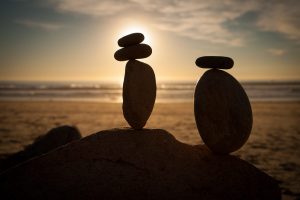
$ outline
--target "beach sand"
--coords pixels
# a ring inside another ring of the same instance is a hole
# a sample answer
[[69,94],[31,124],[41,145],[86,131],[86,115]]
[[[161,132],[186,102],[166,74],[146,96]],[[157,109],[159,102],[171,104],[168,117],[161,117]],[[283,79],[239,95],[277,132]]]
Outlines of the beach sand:
[[[101,130],[128,126],[122,114],[122,105],[117,103],[75,102],[65,102],[43,101],[37,102],[31,101],[7,102],[1,101],[0,106],[0,156],[4,157],[9,154],[22,150],[24,146],[28,145],[38,136],[45,133],[50,129],[62,125],[75,125],[84,137]],[[252,102],[254,120],[252,132],[248,141],[241,149],[234,154],[251,163],[281,182],[281,186],[284,194],[289,195],[283,199],[291,199],[300,197],[300,102]],[[194,119],[192,103],[159,103],[155,105],[154,110],[145,128],[159,128],[167,130],[175,136],[179,141],[190,144],[196,144],[203,143],[198,133]]]

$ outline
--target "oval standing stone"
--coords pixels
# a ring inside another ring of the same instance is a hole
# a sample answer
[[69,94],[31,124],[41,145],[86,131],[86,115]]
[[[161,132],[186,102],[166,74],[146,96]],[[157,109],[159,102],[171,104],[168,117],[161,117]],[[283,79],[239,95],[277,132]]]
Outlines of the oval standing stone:
[[212,69],[205,72],[198,82],[196,88],[194,98],[194,111],[197,127],[204,142],[213,152],[221,154],[226,154],[237,150],[245,144],[251,132],[253,120],[251,106],[247,95],[238,81],[232,76],[224,71],[216,69]]
[[116,60],[121,61],[131,60],[144,58],[148,57],[152,54],[152,50],[150,46],[146,44],[139,44],[135,45],[122,48],[115,52],[114,56]]
[[233,59],[229,57],[217,56],[202,56],[204,57],[200,57],[196,60],[195,64],[201,68],[214,68],[225,69],[229,69],[233,67],[234,63]]
[[124,82],[123,85],[123,114],[126,120],[132,128],[137,129],[142,129],[145,125],[147,121],[151,114],[152,110],[154,106],[156,95],[156,84],[155,75],[153,69],[148,65],[142,62],[135,60],[130,60],[126,65]]
[[127,35],[123,37],[118,40],[118,45],[121,47],[126,47],[137,44],[141,43],[144,39],[144,35],[141,33],[134,33]]

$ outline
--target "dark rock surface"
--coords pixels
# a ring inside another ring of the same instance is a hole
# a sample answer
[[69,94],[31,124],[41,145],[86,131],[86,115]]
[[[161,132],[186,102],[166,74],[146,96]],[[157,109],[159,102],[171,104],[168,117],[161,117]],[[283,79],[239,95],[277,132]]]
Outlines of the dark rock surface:
[[152,53],[152,50],[150,46],[146,44],[136,44],[138,45],[134,45],[123,48],[116,51],[114,55],[115,59],[119,61],[124,61],[129,60],[140,59],[149,57]]
[[218,69],[212,69],[205,72],[198,82],[196,88],[194,98],[194,111],[197,127],[204,142],[213,152],[224,154],[232,152],[237,150],[245,144],[251,132],[253,120],[252,117],[252,111],[250,103],[246,93],[245,92],[242,87],[236,79],[226,72]]
[[135,60],[130,60],[126,65],[124,81],[123,86],[123,114],[126,120],[132,128],[136,129],[140,129],[144,127],[146,123],[152,112],[154,105],[156,97],[156,80],[155,75],[153,70],[150,66],[145,63]]
[[46,134],[39,137],[35,139],[35,140],[31,145],[27,146],[24,150],[14,154],[6,158],[5,160],[1,161],[0,167],[0,171],[2,171],[14,166],[34,157],[41,155],[50,151],[56,148],[66,144],[72,141],[81,139],[81,135],[77,128],[70,126],[64,125],[66,126],[62,126],[54,128],[47,132]]
[[234,62],[231,57],[215,56],[202,56],[204,57],[200,57],[196,60],[195,64],[201,68],[214,68],[225,69],[229,69],[233,67],[234,63]]
[[141,33],[134,33],[127,35],[123,37],[118,40],[118,45],[121,47],[126,47],[137,44],[141,43],[144,39],[144,35]]
[[220,200],[224,199],[237,200],[263,200],[270,199],[275,200],[280,199],[281,195],[277,184],[273,179],[250,164],[233,156],[226,155],[222,156],[214,155],[204,146],[192,146],[178,142],[172,135],[165,131],[160,129],[136,131],[131,129],[115,129],[100,132],[71,143],[13,168],[0,175],[0,191],[2,199],[191,199]]

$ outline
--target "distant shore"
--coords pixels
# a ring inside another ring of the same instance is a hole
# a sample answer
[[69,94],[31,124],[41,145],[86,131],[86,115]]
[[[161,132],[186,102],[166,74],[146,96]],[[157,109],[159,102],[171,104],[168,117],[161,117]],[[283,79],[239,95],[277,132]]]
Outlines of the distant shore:
[[[118,82],[6,82],[0,81],[0,101],[47,101],[68,101],[87,102],[122,103],[122,83]],[[300,101],[300,81],[289,82],[283,81],[284,82],[261,81],[260,82],[254,81],[241,82],[241,83],[251,101],[260,101],[264,102],[273,101],[279,102],[292,101]],[[157,82],[157,89],[156,102],[162,103],[192,103],[194,95],[196,83],[198,81],[191,81],[185,82],[176,81],[172,82]]]

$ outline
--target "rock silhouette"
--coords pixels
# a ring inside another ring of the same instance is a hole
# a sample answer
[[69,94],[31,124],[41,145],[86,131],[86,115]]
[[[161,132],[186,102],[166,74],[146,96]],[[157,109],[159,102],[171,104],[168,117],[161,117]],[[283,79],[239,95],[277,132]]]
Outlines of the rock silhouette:
[[32,144],[28,146],[23,150],[17,153],[11,155],[1,162],[0,167],[0,171],[2,171],[21,163],[34,157],[39,156],[57,148],[70,142],[81,139],[81,135],[77,128],[75,127],[65,125],[63,126],[57,127],[50,130],[44,135],[40,136],[37,138],[35,140]]
[[262,200],[269,199],[280,200],[280,191],[276,181],[250,164],[233,156],[228,155],[222,156],[212,154],[205,146],[192,146],[178,142],[169,132],[159,129],[145,129],[141,130],[123,129],[113,129],[99,132],[63,146],[11,169],[0,175],[0,191],[2,199],[126,199],[178,199],[233,200]]
[[145,58],[151,55],[152,51],[151,47],[146,44],[138,44],[144,40],[144,35],[140,33],[135,33],[128,35],[121,38],[118,41],[119,46],[124,48],[117,50],[114,56],[116,60],[121,61],[129,60],[125,67],[125,75],[123,85],[123,113],[124,117],[130,126],[135,129],[141,129],[145,126],[147,121],[150,116],[153,109],[156,97],[156,83],[155,74],[151,66],[139,61],[135,60],[136,59]]
[[200,57],[196,60],[195,64],[201,68],[212,68],[225,69],[229,69],[233,67],[234,63],[234,62],[231,58],[227,57],[219,56],[202,56],[204,57]]
[[152,50],[150,46],[146,44],[135,44],[137,45],[128,46],[117,51],[116,52],[114,55],[115,59],[119,61],[124,61],[128,60],[139,59],[148,57],[152,54]]
[[126,65],[125,75],[123,87],[123,113],[125,118],[131,127],[135,129],[142,129],[145,125],[151,113],[154,106],[156,94],[156,86],[155,75],[153,69],[148,65],[144,63],[140,62],[136,60],[130,60]]
[[144,35],[141,33],[134,33],[127,35],[123,37],[118,40],[118,45],[121,47],[126,47],[134,45],[141,43],[144,39]]
[[[214,152],[220,154],[227,154],[237,150],[243,146],[247,140],[251,132],[253,120],[251,106],[247,95],[238,81],[232,76],[226,72],[218,69],[210,69],[204,73],[198,82],[195,90],[194,101],[194,111],[196,124],[201,137],[205,144]],[[208,61],[215,64],[219,63],[223,63],[222,68],[228,67],[230,63],[231,58],[226,59],[228,63],[220,61],[225,57],[210,57],[210,59],[216,58],[216,61]],[[202,62],[200,57],[198,60]]]
[[133,33],[118,40],[119,47],[124,47],[114,54],[116,60],[123,61],[128,60],[125,69],[125,74],[123,86],[123,115],[132,128],[105,130],[82,138],[79,132],[75,127],[63,126],[51,130],[45,135],[36,139],[33,144],[29,146],[23,151],[15,155],[18,162],[12,165],[0,174],[0,191],[2,199],[150,199],[176,199],[235,200],[261,200],[268,199],[277,200],[281,199],[280,190],[276,181],[250,164],[234,156],[217,154],[228,154],[238,149],[244,145],[250,134],[253,120],[251,106],[247,95],[237,80],[228,73],[219,69],[231,69],[234,63],[232,59],[227,57],[209,56],[197,58],[196,64],[202,68],[214,68],[205,72],[198,82],[195,91],[194,111],[197,127],[202,138],[206,145],[189,145],[179,142],[167,131],[160,129],[143,129],[153,109],[156,96],[156,82],[154,72],[150,65],[136,60],[150,56],[152,52],[151,46],[144,44],[139,44],[145,39],[142,33]]

